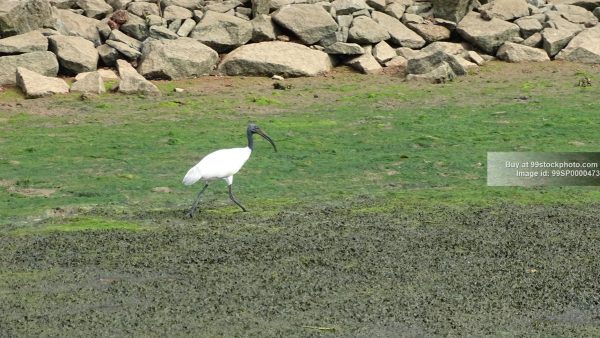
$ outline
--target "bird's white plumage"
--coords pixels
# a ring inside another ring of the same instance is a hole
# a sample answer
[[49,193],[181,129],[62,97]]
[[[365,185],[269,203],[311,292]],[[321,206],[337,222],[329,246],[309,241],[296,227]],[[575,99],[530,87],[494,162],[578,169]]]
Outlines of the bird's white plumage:
[[232,176],[238,172],[249,158],[251,154],[251,150],[248,146],[244,148],[234,148],[218,150],[207,155],[188,171],[183,180],[183,184],[187,185],[191,185],[200,180],[208,181],[216,179],[225,179],[229,185],[232,183]]

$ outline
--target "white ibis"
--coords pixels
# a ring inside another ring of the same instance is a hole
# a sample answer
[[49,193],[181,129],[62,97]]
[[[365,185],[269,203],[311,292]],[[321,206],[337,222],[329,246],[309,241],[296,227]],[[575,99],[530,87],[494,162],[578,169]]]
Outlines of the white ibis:
[[200,180],[204,180],[205,184],[199,193],[187,216],[192,217],[196,211],[201,196],[207,187],[209,181],[217,179],[223,179],[228,183],[229,198],[245,212],[248,210],[233,196],[232,191],[233,175],[238,172],[249,158],[253,149],[253,134],[258,134],[270,142],[276,152],[277,150],[273,140],[256,125],[252,123],[247,126],[247,135],[248,143],[247,147],[241,148],[234,148],[217,150],[207,155],[188,171],[183,180],[183,184],[187,186],[191,185]]

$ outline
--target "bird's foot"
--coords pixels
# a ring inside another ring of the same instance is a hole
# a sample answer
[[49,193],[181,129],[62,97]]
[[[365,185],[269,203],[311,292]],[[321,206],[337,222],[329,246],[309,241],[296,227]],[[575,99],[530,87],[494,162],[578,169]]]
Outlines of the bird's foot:
[[196,209],[192,209],[186,213],[186,217],[189,218],[193,218],[196,211]]

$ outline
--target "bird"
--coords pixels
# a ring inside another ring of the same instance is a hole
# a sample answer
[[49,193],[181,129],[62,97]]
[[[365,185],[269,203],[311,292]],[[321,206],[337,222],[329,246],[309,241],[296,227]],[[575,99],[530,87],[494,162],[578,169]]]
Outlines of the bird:
[[184,177],[182,182],[184,185],[189,186],[201,180],[205,183],[203,187],[198,194],[191,208],[187,214],[188,217],[192,217],[198,208],[199,201],[202,195],[208,186],[209,181],[220,179],[224,179],[227,183],[229,196],[231,200],[245,212],[248,210],[234,197],[232,191],[233,177],[243,166],[250,156],[254,148],[253,135],[258,134],[269,142],[272,146],[275,152],[277,152],[276,145],[272,139],[254,123],[250,123],[247,127],[246,133],[248,143],[246,147],[240,148],[221,149],[213,152],[207,155],[188,171]]

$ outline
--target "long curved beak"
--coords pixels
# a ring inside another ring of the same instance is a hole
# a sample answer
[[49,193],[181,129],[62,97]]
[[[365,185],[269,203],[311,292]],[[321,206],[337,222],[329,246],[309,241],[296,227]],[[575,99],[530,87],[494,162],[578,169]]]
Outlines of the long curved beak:
[[271,138],[265,133],[262,130],[258,129],[260,130],[256,130],[256,134],[257,133],[265,139],[272,145],[275,152],[277,152],[277,150],[276,146]]

